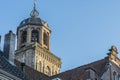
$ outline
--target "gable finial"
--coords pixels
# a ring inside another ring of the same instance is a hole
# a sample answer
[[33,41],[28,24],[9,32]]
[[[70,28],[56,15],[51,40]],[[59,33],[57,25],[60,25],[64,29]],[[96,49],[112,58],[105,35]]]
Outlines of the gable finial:
[[110,59],[116,59],[117,58],[118,50],[117,52],[117,47],[116,46],[112,46],[110,50],[109,48],[110,53],[109,51],[108,56]]
[[38,17],[39,13],[36,9],[36,0],[34,0],[34,7],[30,14],[31,17]]

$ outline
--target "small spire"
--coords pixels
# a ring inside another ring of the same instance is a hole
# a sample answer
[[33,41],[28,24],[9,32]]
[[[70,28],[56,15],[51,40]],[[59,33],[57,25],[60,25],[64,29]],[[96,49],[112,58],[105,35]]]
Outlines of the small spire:
[[34,0],[34,7],[30,14],[31,17],[38,17],[39,13],[36,9],[36,0]]
[[34,0],[34,9],[36,9],[36,0]]

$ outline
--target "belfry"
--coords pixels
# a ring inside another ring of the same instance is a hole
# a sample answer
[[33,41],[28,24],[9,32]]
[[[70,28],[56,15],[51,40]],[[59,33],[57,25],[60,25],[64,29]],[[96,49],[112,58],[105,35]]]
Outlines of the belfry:
[[59,73],[60,72],[61,64],[61,59],[55,55],[50,51],[50,40],[51,30],[47,23],[43,20],[40,18],[39,17],[39,13],[36,9],[36,0],[34,0],[34,5],[33,9],[30,14],[30,17],[22,21],[18,27],[17,28],[17,49],[15,53],[15,59],[21,62],[21,63],[25,63],[25,65],[26,65],[49,76],[55,75]]

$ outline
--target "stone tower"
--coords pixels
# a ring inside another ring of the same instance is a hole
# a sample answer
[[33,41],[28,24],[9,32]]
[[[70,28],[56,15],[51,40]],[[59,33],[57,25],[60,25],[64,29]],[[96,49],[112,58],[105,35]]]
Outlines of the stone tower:
[[20,61],[20,62],[24,63],[28,66],[34,68],[34,69],[43,73],[49,76],[51,76],[59,73],[60,72],[61,64],[61,59],[53,54],[52,52],[51,54],[50,47],[50,37],[51,31],[47,23],[40,18],[39,19],[39,14],[37,10],[36,9],[36,2],[34,2],[34,7],[30,14],[30,17],[22,21],[18,27],[17,28],[17,48],[15,56],[16,60]]
[[3,50],[6,56],[10,61],[14,62],[14,58],[15,54],[14,55],[15,51],[15,44],[16,36],[10,29],[9,34],[8,32],[5,36],[4,43],[4,49]]

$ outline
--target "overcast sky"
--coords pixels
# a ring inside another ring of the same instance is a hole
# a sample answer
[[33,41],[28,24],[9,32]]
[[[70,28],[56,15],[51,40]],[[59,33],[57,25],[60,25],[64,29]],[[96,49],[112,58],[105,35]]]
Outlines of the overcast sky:
[[[97,60],[102,59],[107,56],[106,53],[109,53],[108,49],[113,45],[117,46],[118,50],[119,53],[120,49],[120,0],[37,0],[37,9],[39,12],[39,17],[48,23],[52,31],[51,38],[51,52],[58,56],[62,59],[62,66],[61,71],[65,71],[66,70],[75,68],[85,64],[87,64]],[[10,1],[6,0],[1,0],[0,5],[0,33],[2,36],[2,44],[3,46],[4,34],[8,33],[9,30],[12,30],[15,34],[16,32],[17,26],[19,25],[21,21],[29,17],[30,17],[30,13],[33,8],[33,0],[14,0]]]

